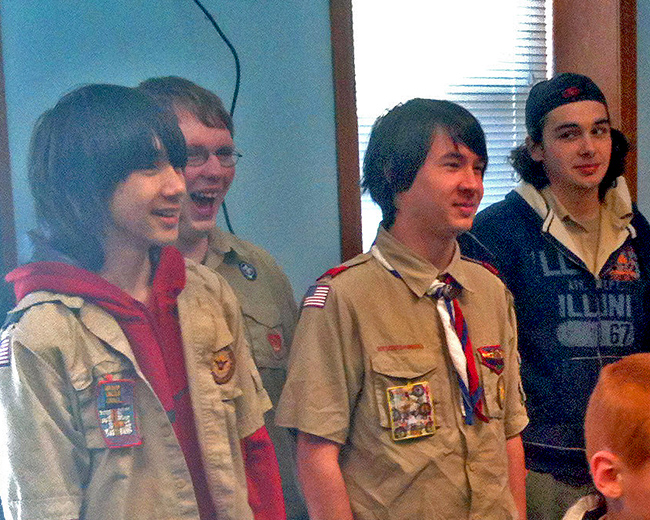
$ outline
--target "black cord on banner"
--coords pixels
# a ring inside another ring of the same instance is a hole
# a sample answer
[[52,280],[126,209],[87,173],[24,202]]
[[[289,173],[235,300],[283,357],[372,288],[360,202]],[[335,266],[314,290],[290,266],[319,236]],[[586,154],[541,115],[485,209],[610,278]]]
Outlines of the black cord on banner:
[[[193,0],[194,2],[204,14],[232,53],[235,62],[236,80],[230,110],[230,115],[233,116],[239,92],[241,75],[241,69],[238,55],[234,47],[215,20],[199,0]],[[231,224],[225,200],[222,203],[223,215],[228,229],[233,235],[235,234]]]

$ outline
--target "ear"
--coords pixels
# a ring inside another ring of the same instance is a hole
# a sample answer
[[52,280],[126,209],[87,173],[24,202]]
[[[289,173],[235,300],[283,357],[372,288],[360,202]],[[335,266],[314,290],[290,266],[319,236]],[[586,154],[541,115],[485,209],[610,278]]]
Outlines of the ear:
[[622,480],[621,469],[622,463],[618,457],[609,451],[601,450],[592,456],[590,462],[590,467],[593,480],[596,487],[606,498],[612,499],[619,498],[622,494]]
[[530,136],[526,136],[525,142],[527,149],[532,159],[537,162],[541,162],[544,158],[544,153],[542,142],[538,143],[534,142]]

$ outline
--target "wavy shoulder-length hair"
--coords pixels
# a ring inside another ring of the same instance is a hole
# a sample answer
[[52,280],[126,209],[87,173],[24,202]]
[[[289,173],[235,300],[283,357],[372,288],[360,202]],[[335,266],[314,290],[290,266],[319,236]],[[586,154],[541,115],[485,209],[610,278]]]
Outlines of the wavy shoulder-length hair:
[[[510,161],[517,175],[523,180],[531,184],[539,190],[549,185],[550,183],[545,170],[543,162],[534,160],[531,156],[526,143],[510,151]],[[623,133],[615,129],[611,129],[612,149],[609,166],[602,181],[599,186],[599,197],[601,201],[604,199],[605,195],[610,188],[616,185],[616,181],[618,177],[624,174],[625,168],[625,159],[629,150],[629,144]]]

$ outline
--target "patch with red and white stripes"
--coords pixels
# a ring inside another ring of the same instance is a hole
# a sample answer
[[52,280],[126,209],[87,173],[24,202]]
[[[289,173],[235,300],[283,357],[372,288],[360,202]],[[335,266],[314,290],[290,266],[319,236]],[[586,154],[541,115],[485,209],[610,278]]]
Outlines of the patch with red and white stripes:
[[0,367],[5,367],[10,366],[11,360],[10,335],[6,331],[2,336],[0,342]]
[[324,308],[326,300],[329,293],[330,287],[326,285],[312,285],[307,291],[303,299],[302,308],[309,307]]

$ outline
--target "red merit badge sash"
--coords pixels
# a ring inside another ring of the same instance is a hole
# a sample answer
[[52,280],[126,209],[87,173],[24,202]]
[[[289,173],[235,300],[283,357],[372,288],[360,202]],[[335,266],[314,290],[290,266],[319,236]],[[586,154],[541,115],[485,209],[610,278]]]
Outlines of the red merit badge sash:
[[220,385],[228,383],[231,379],[235,372],[235,357],[230,347],[225,347],[214,354],[212,362],[212,375],[215,382]]
[[484,346],[477,349],[478,352],[481,358],[481,363],[492,371],[499,375],[503,372],[505,364],[504,359],[503,351],[500,345],[495,345],[493,346]]
[[134,392],[135,380],[121,379],[114,380],[111,375],[107,375],[105,380],[99,382],[97,386],[97,405],[100,428],[106,444],[108,448],[120,448],[141,445],[142,439],[137,429],[134,400]]
[[435,433],[435,419],[429,384],[427,380],[403,386],[396,386],[387,389],[387,399],[393,440],[398,441],[431,435]]

